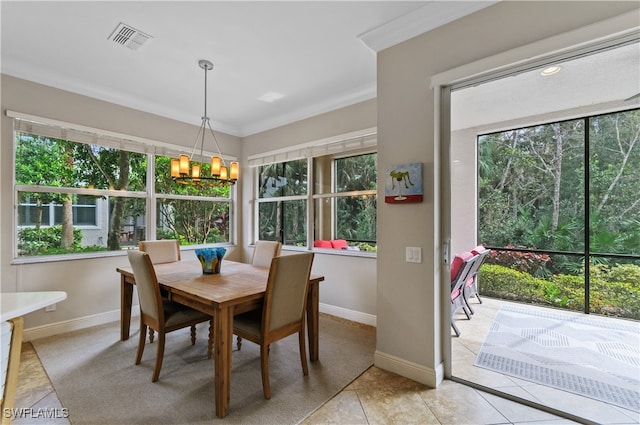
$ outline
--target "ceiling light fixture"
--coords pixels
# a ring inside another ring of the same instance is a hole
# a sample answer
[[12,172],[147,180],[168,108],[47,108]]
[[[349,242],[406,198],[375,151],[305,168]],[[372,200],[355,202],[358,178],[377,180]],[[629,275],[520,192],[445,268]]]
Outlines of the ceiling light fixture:
[[[204,112],[200,126],[192,152],[190,156],[184,154],[180,155],[178,159],[171,159],[171,178],[177,183],[194,186],[227,186],[235,184],[239,176],[239,166],[238,162],[233,162],[227,167],[222,155],[216,138],[207,115],[207,72],[213,68],[213,64],[207,60],[200,60],[198,64],[205,71],[204,86]],[[208,127],[215,145],[218,155],[211,157],[210,168],[210,174],[203,173],[205,166],[202,162],[194,161],[194,154],[200,141],[200,159],[204,157],[203,153],[204,147],[205,134]]]
[[549,66],[541,71],[540,74],[542,76],[550,76],[558,73],[563,68],[560,66]]
[[271,103],[284,97],[285,95],[280,93],[274,92],[269,92],[265,93],[257,99],[264,102]]

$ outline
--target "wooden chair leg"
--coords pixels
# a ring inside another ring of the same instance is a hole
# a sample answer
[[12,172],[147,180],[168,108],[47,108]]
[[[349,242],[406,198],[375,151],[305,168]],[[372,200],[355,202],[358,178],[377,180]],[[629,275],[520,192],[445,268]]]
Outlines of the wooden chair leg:
[[265,344],[261,344],[261,363],[262,377],[263,389],[264,395],[266,399],[271,399],[271,393],[269,379],[268,360],[269,346]]
[[192,345],[195,345],[196,339],[196,327],[195,325],[191,325],[191,341]]
[[158,344],[154,372],[152,378],[152,382],[156,382],[158,380],[163,361],[163,357],[165,344],[165,332],[159,332],[158,339]]
[[264,396],[267,400],[271,398],[271,387],[269,384],[269,346],[261,343],[260,348],[260,364],[262,371],[262,391],[264,392]]
[[141,322],[139,339],[135,362],[136,365],[140,364],[144,349],[144,348],[146,341],[146,334],[147,328],[146,324],[145,324]]
[[240,336],[236,336],[237,341],[236,346],[237,344],[237,350],[240,351],[242,344],[242,338]]
[[212,359],[213,343],[213,319],[209,321],[209,329],[208,344],[208,348],[207,353],[208,359]]
[[149,328],[149,342],[152,343],[153,343],[154,339],[154,330],[151,328]]
[[304,327],[304,323],[303,325],[300,332],[299,333],[299,347],[301,362],[304,376],[308,375],[308,367],[306,351],[306,341]]

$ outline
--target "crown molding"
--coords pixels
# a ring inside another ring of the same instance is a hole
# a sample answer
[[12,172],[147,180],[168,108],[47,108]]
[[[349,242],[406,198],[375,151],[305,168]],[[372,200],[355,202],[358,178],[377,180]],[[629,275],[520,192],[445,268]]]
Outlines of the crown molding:
[[494,4],[499,1],[493,0],[489,1],[429,1],[426,5],[364,33],[358,36],[373,52],[379,52],[421,34],[439,27]]

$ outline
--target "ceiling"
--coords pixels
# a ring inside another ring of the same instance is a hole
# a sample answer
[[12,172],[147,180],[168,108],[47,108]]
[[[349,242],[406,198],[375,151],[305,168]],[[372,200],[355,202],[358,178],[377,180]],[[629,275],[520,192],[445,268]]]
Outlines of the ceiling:
[[[200,59],[209,59],[215,66],[207,75],[208,114],[215,129],[241,137],[376,97],[376,52],[491,5],[497,1],[137,1],[1,1],[0,5],[2,73],[196,125],[200,123],[204,107],[204,71],[197,65]],[[560,73],[544,78],[533,70],[452,93],[452,129],[457,129],[513,119],[625,99],[640,92],[640,44],[564,62]],[[136,51],[108,39],[121,22],[151,37]],[[258,99],[272,91],[285,96],[271,103]],[[629,101],[629,107],[640,105],[639,97]]]
[[[207,75],[208,115],[216,129],[233,135],[244,136],[376,97],[376,52],[490,5],[496,1],[280,1],[131,1],[0,1],[2,73],[193,124],[199,124],[204,108],[204,70],[197,65],[200,59],[210,60],[215,66]],[[133,50],[108,38],[121,22],[151,37],[139,49]],[[258,98],[272,91],[285,96],[271,104]]]
[[[572,118],[583,113],[594,113],[588,109],[597,105],[598,112],[621,109],[640,107],[640,42],[636,41],[607,49],[591,54],[559,62],[554,62],[469,88],[451,92],[451,130],[456,130],[487,126],[508,126],[510,122],[516,122],[526,117],[531,123],[531,116],[537,122],[542,121]],[[540,72],[548,65],[560,66],[559,72],[549,76],[543,76]]]

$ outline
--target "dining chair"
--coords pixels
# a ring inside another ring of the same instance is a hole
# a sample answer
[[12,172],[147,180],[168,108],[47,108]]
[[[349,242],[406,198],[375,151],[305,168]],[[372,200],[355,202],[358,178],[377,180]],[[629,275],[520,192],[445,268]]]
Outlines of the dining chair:
[[140,306],[140,334],[135,363],[140,365],[145,345],[147,327],[155,330],[158,334],[158,343],[155,366],[151,382],[156,382],[159,376],[163,360],[166,333],[187,327],[191,327],[191,342],[194,346],[196,339],[196,324],[209,321],[208,359],[212,354],[212,317],[208,315],[178,303],[162,300],[160,293],[160,288],[150,256],[145,252],[133,250],[128,250],[128,258],[132,268],[137,287]]
[[173,239],[166,239],[162,240],[139,241],[139,250],[147,253],[151,259],[152,263],[155,264],[180,261],[181,257],[180,252],[180,245],[179,240]]
[[304,376],[308,375],[308,368],[305,344],[305,319],[308,284],[314,253],[303,253],[272,258],[264,300],[263,308],[234,316],[234,334],[260,345],[261,365],[263,392],[266,399],[271,399],[271,394],[268,365],[269,349],[270,344],[298,332],[300,358]]
[[471,319],[471,315],[465,304],[463,290],[466,283],[469,278],[473,266],[479,255],[474,255],[470,252],[466,251],[455,255],[452,261],[450,270],[451,284],[451,292],[450,296],[451,300],[451,325],[457,337],[461,335],[460,331],[455,323],[454,316],[459,309],[463,310],[468,319]]
[[[179,240],[173,239],[165,239],[161,240],[156,240],[140,241],[138,246],[140,251],[146,252],[149,256],[153,264],[167,263],[180,261],[181,257],[180,244]],[[149,340],[152,344],[154,340],[154,330],[149,327]],[[161,294],[165,302],[168,301],[167,294],[161,290]]]
[[251,264],[255,266],[264,267],[269,267],[271,263],[272,258],[279,256],[281,252],[281,248],[282,244],[278,241],[272,241],[258,240],[255,244]]

